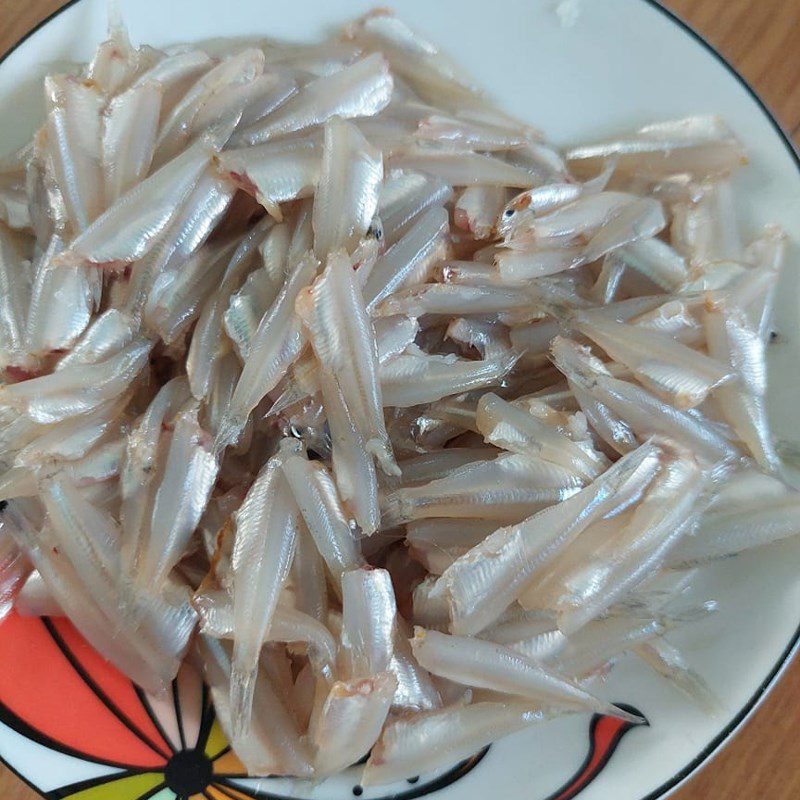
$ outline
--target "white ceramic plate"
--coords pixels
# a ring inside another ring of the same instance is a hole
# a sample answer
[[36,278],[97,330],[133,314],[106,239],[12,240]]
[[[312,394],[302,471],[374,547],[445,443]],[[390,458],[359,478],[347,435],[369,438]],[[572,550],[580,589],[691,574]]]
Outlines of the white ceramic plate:
[[[583,0],[575,26],[562,27],[551,0],[394,0],[395,10],[452,54],[511,111],[537,125],[559,144],[602,136],[648,121],[712,111],[723,116],[746,144],[752,161],[736,180],[745,234],[753,235],[767,222],[777,222],[800,242],[800,159],[768,111],[732,69],[703,41],[651,0]],[[611,700],[638,707],[651,724],[626,733],[605,721],[574,717],[520,733],[490,748],[483,758],[392,789],[363,791],[363,798],[429,795],[470,800],[494,796],[509,800],[557,798],[640,800],[666,796],[729,739],[770,688],[795,651],[800,633],[800,542],[792,542],[713,566],[698,592],[719,601],[721,610],[713,619],[689,628],[676,640],[724,702],[718,717],[706,716],[634,662],[622,661],[600,690]],[[237,784],[248,798],[264,791],[273,796],[339,798],[361,794],[356,771],[316,787],[285,781],[240,782],[230,756],[221,755],[212,765],[220,777],[205,776],[219,733],[216,728],[199,731],[201,688],[190,674],[175,686],[176,703],[136,698],[118,677],[104,671],[69,633],[48,623],[0,625],[0,656],[6,676],[14,661],[14,682],[0,688],[0,757],[33,787],[50,796],[84,800],[234,796]],[[371,7],[369,0],[309,0],[291,3],[268,0],[122,0],[133,41],[159,45],[218,37],[266,35],[306,40]],[[106,0],[75,0],[11,52],[0,68],[0,153],[25,142],[41,112],[41,77],[58,61],[85,61],[105,32]],[[770,350],[772,424],[778,438],[793,440],[799,377],[797,248],[793,247],[780,294],[775,326],[780,335]],[[163,753],[153,757],[138,751],[146,728]],[[92,688],[91,698],[78,691],[81,680]],[[114,724],[102,718],[103,709],[116,713]]]

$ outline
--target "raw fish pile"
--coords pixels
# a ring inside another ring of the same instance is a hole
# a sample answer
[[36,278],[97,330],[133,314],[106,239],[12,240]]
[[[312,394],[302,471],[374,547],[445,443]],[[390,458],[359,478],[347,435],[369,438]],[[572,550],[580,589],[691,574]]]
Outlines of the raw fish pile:
[[560,153],[533,128],[498,109],[440,51],[387,12],[373,12],[323,43],[239,45],[212,56],[198,49],[133,47],[118,23],[82,72],[45,78],[46,119],[29,144],[0,164],[0,614],[66,615],[96,649],[142,687],[158,693],[187,659],[203,671],[226,734],[250,772],[323,779],[368,756],[362,783],[387,783],[453,763],[502,736],[561,714],[591,712],[637,719],[602,699],[601,678],[621,655],[630,654],[707,708],[714,696],[669,636],[715,609],[690,591],[703,564],[800,533],[800,497],[784,483],[765,415],[765,348],[785,237],[774,227],[745,243],[736,224],[730,177],[746,160],[741,144],[720,120],[702,117],[662,123]]

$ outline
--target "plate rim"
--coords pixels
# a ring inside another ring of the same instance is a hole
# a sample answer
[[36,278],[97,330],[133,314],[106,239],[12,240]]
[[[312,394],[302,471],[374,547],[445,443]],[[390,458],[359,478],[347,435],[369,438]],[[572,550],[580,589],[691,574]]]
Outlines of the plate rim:
[[[800,623],[774,666],[742,708],[722,730],[689,763],[670,778],[640,800],[661,800],[671,795],[709,764],[739,733],[768,697],[800,651]],[[796,168],[800,179],[800,149],[793,141],[790,134],[760,94],[728,59],[704,36],[674,11],[664,6],[661,0],[636,0],[649,6],[662,15],[716,60],[747,93],[766,118],[786,149]],[[45,17],[12,45],[0,59],[0,66],[34,35],[63,13],[83,0],[69,0]],[[0,764],[45,800],[49,797],[0,756]]]

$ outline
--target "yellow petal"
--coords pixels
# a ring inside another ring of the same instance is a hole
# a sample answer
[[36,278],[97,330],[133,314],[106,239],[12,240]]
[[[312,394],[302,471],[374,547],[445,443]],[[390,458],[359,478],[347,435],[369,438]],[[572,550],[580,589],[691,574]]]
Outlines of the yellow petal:
[[66,796],[63,800],[134,800],[151,792],[164,783],[164,773],[144,773],[115,780],[111,780]]
[[213,761],[218,756],[228,747],[228,742],[226,737],[221,728],[217,719],[215,719],[210,730],[205,746],[205,753],[208,758]]

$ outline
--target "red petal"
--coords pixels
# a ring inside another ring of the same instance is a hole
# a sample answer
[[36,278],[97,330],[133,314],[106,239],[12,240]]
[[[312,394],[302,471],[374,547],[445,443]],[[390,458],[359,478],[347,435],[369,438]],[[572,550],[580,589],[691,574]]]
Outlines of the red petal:
[[163,767],[168,753],[160,736],[151,736],[153,729],[130,683],[111,665],[95,654],[66,620],[51,621],[19,616],[12,612],[0,626],[0,719],[32,739],[78,756],[126,767],[154,768]]
[[[623,736],[637,725],[613,717],[594,715],[590,731],[590,750],[584,763],[575,775],[560,789],[550,796],[547,800],[571,800],[588,786],[602,771],[615,751]],[[626,710],[639,714],[636,710],[625,706]]]
[[165,740],[142,704],[136,689],[129,679],[101,656],[86,641],[67,618],[51,618],[50,623],[83,671],[87,674],[117,711],[117,715],[125,720],[153,745],[153,748],[168,756],[171,749]]

